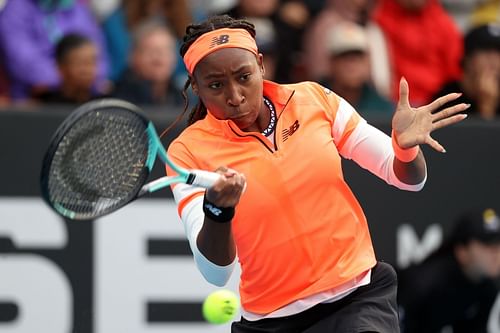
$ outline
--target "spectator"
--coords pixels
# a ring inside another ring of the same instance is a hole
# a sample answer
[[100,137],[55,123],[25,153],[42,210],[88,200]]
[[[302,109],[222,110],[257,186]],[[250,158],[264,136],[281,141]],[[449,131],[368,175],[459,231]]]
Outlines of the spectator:
[[492,119],[500,114],[500,25],[496,24],[490,24],[477,27],[467,33],[464,44],[465,50],[464,58],[462,62],[463,70],[463,79],[450,82],[444,85],[439,93],[457,92],[461,92],[460,102],[471,104],[471,106],[466,113],[488,120]]
[[325,31],[331,29],[339,23],[346,21],[357,23],[363,25],[366,23],[366,13],[370,0],[356,0],[352,1],[332,0],[327,0],[324,8],[317,16],[306,31],[304,37],[304,60],[308,75],[313,80],[318,80],[323,77],[329,66],[329,53],[327,49],[327,44]]
[[95,98],[104,97],[101,93],[96,91],[93,87],[93,83],[96,79],[98,70],[98,51],[96,46],[89,38],[76,34],[68,34],[59,41],[56,47],[56,58],[58,70],[62,81],[60,87],[55,90],[51,90],[34,97],[40,101],[47,103],[78,104],[83,103]]
[[324,78],[323,84],[330,88],[345,99],[360,113],[364,116],[378,115],[390,117],[394,110],[394,105],[388,100],[377,93],[370,81],[370,73],[369,44],[366,31],[362,26],[352,22],[345,21],[336,25],[331,29],[326,32],[327,48],[330,54],[328,77]]
[[379,27],[369,19],[372,8],[375,0],[357,0],[353,1],[327,0],[326,5],[313,21],[309,28],[305,34],[303,43],[304,47],[304,55],[303,60],[306,70],[308,78],[314,80],[321,80],[324,75],[328,70],[330,55],[326,47],[327,44],[325,31],[332,29],[338,24],[346,21],[356,23],[362,25],[368,34],[370,67],[372,83],[379,93],[388,98],[390,97],[390,67],[387,48],[386,41]]
[[412,95],[410,95],[410,103],[417,106],[427,103],[443,84],[451,80],[459,79],[461,74],[460,65],[460,60],[462,56],[462,35],[452,19],[444,10],[437,0],[379,0],[373,14],[373,18],[383,31],[386,37],[389,47],[392,71],[391,95],[393,100],[397,100],[400,79],[403,75],[411,83]]
[[499,290],[495,282],[500,275],[500,219],[493,209],[488,209],[483,211],[472,211],[461,216],[458,220],[448,240],[443,243],[442,247],[432,254],[420,264],[407,268],[399,273],[399,289],[398,300],[400,304],[402,332],[407,333],[433,333],[444,332],[444,327],[451,328],[454,333],[487,333],[486,327],[490,311]]
[[264,19],[272,22],[274,32],[276,36],[275,39],[280,42],[280,46],[273,55],[275,67],[272,77],[279,82],[288,82],[301,79],[303,75],[300,66],[299,55],[301,51],[301,37],[305,27],[310,18],[309,8],[304,1],[296,0],[288,0],[284,1],[272,0],[255,1],[253,0],[239,0],[236,5],[223,13],[235,18],[243,18],[251,22]]
[[[127,66],[127,59],[131,49],[132,41],[131,33],[138,25],[145,21],[152,19],[162,20],[167,25],[175,32],[176,38],[183,36],[185,28],[191,20],[190,13],[186,0],[123,0],[122,5],[118,8],[103,21],[103,29],[106,37],[108,48],[108,54],[111,61],[110,79],[114,81],[118,80]],[[177,60],[178,66],[185,75],[184,68],[180,55]],[[185,81],[185,76],[183,76],[181,81]]]
[[91,39],[98,47],[98,78],[95,83],[97,90],[106,82],[107,70],[107,62],[104,50],[105,46],[101,32],[90,10],[83,4],[74,0],[56,0],[52,1],[40,0],[17,0],[15,1],[8,1],[4,9],[0,13],[0,46],[4,55],[5,65],[11,80],[11,94],[14,100],[25,100],[33,93],[37,94],[60,86],[61,78],[58,72],[54,55],[56,43],[67,33],[78,33]]
[[176,62],[176,55],[175,38],[168,28],[160,22],[153,20],[141,24],[134,30],[132,38],[132,51],[130,57],[129,67],[117,83],[113,95],[136,104],[152,105],[157,104],[182,105],[182,100],[181,93],[172,82],[172,77]]

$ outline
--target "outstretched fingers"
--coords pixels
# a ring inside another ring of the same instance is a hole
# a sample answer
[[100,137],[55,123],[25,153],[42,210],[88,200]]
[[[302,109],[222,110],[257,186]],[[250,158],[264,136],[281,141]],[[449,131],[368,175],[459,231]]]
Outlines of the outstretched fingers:
[[432,112],[441,108],[448,103],[453,101],[460,97],[463,94],[459,93],[451,93],[446,95],[445,95],[438,98],[429,104],[424,107],[428,108]]
[[462,103],[461,103],[446,108],[437,112],[432,115],[432,122],[436,122],[440,120],[445,119],[464,111],[470,107],[470,104]]
[[443,119],[442,119],[433,123],[433,130],[434,130],[448,126],[459,122],[463,120],[467,117],[467,114],[459,114]]
[[429,135],[426,138],[425,143],[432,147],[435,150],[439,152],[446,153],[446,151],[444,147],[437,141],[434,139]]

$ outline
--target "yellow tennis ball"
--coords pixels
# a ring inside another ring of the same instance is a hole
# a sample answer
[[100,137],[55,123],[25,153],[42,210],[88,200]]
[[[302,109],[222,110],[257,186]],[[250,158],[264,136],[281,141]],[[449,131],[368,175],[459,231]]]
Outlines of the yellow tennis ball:
[[202,308],[202,312],[205,319],[209,322],[215,324],[223,324],[233,319],[239,309],[240,304],[237,295],[233,292],[229,290],[225,289],[221,289],[214,292],[208,295],[203,304]]

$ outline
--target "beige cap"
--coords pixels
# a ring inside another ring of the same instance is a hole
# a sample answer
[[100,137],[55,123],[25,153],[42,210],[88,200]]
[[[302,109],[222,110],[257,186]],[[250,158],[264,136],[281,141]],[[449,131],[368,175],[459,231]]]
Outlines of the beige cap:
[[347,21],[339,23],[327,31],[327,50],[332,55],[338,55],[346,52],[355,51],[367,52],[369,47],[368,42],[367,35],[363,27],[355,23]]

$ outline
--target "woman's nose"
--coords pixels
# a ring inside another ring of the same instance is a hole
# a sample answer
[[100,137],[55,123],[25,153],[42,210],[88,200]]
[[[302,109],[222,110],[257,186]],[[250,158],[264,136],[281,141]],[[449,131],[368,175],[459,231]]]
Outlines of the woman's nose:
[[236,86],[230,86],[227,93],[227,104],[230,106],[234,106],[232,107],[238,106],[243,103],[244,103],[245,99],[244,95],[241,92]]

